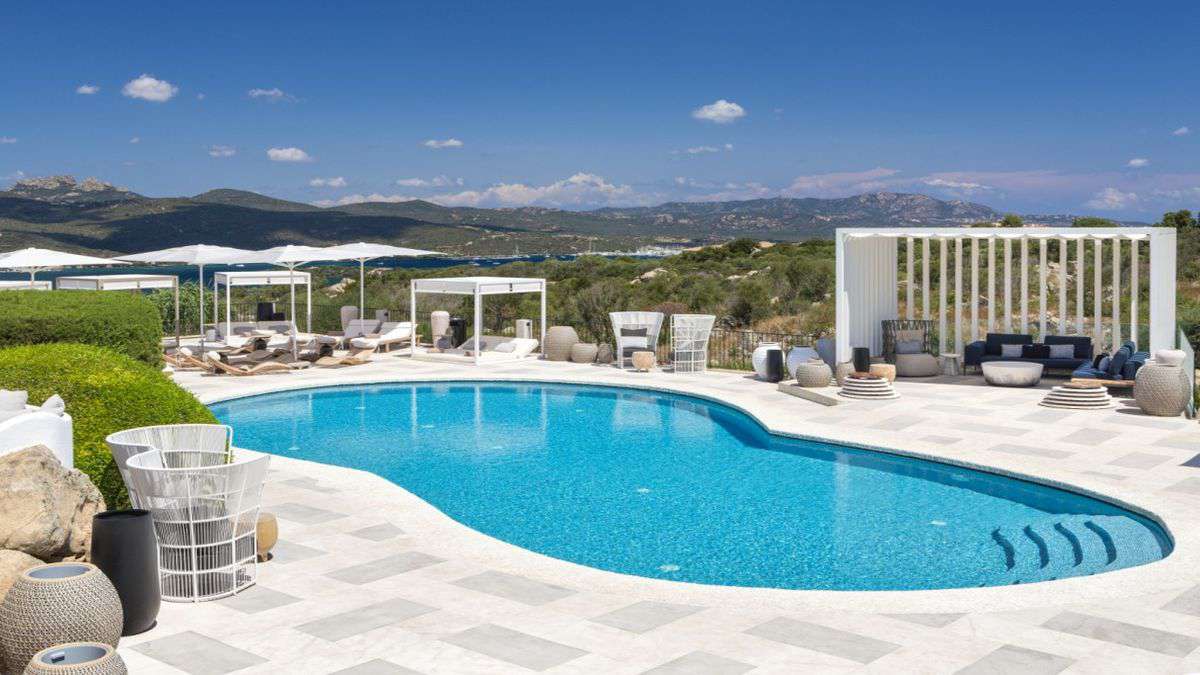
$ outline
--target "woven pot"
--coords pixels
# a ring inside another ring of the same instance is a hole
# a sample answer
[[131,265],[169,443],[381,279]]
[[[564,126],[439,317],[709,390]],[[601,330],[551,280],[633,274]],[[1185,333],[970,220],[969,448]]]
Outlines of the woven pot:
[[837,364],[835,372],[836,382],[839,387],[844,386],[844,381],[847,376],[854,372],[854,365],[850,362],[843,362]]
[[24,675],[125,675],[128,671],[124,662],[114,649],[106,644],[90,642],[76,642],[49,647],[37,653],[31,660],[24,671]]
[[575,343],[570,350],[570,361],[577,363],[593,363],[596,359],[598,348],[596,344],[592,343]]
[[546,343],[544,347],[544,353],[547,360],[554,361],[567,361],[570,357],[571,347],[580,341],[575,328],[568,326],[551,326],[546,333]]
[[1154,416],[1176,417],[1182,414],[1187,407],[1189,390],[1186,370],[1178,366],[1155,364],[1147,364],[1139,369],[1136,376],[1134,390],[1134,397],[1137,404],[1144,413]]
[[802,387],[828,387],[833,376],[829,366],[822,361],[809,361],[811,362],[796,363],[793,369],[793,373],[795,377],[797,384]]
[[89,563],[72,563],[41,564],[19,574],[0,607],[0,672],[14,672],[29,662],[36,653],[50,646],[73,642],[97,642],[116,647],[122,632],[123,616],[120,599],[112,583],[98,568]]
[[598,345],[598,349],[595,361],[601,364],[610,364],[614,361],[613,349],[611,345],[605,343]]

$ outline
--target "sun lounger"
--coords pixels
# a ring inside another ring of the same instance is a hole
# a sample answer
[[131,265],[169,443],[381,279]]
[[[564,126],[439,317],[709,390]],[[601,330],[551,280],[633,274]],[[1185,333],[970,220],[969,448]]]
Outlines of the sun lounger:
[[378,332],[363,336],[354,338],[349,341],[353,356],[360,356],[381,350],[388,351],[393,347],[408,344],[415,338],[411,322],[386,322],[379,326]]
[[244,366],[234,365],[223,362],[216,353],[206,353],[207,361],[215,371],[230,375],[245,376],[250,376],[262,374],[290,372],[297,369],[298,365],[276,361],[266,361],[250,366]]

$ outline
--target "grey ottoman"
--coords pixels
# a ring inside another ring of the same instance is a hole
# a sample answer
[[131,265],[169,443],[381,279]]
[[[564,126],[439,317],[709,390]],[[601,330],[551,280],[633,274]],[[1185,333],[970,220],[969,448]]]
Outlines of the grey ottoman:
[[580,342],[571,346],[570,351],[570,361],[577,363],[593,363],[596,359],[598,351],[597,345],[593,343],[584,343]]
[[930,377],[940,375],[942,371],[937,359],[933,355],[924,353],[916,354],[897,354],[895,358],[896,373],[898,377]]

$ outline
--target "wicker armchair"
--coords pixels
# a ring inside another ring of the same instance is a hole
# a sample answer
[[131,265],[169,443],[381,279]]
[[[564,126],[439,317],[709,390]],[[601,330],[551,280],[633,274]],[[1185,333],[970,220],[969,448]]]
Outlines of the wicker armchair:
[[140,427],[114,432],[105,439],[117,467],[128,491],[131,504],[136,508],[140,508],[139,500],[129,476],[127,465],[128,459],[134,455],[153,450],[169,452],[179,450],[193,450],[220,453],[230,453],[232,446],[232,428],[226,425],[212,424],[177,424]]
[[923,353],[927,353],[936,356],[935,322],[928,320],[894,319],[882,321],[883,342],[883,357],[886,362],[894,364],[896,360],[896,347],[898,334],[902,331],[923,331],[924,335],[922,349]]

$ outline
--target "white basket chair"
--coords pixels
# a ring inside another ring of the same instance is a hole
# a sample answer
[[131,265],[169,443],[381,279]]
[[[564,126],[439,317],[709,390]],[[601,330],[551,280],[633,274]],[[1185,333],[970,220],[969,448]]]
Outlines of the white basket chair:
[[239,451],[236,458],[230,452],[182,449],[166,451],[156,449],[129,457],[126,464],[132,492],[138,495],[139,507],[151,512],[158,541],[161,590],[164,601],[198,602],[232,595],[255,583],[257,577],[256,528],[263,487],[270,460],[269,455]]
[[715,315],[672,314],[671,319],[671,341],[673,357],[673,370],[677,373],[701,373],[706,371],[708,358],[708,343],[715,320]]
[[[632,351],[648,351],[655,352],[664,316],[661,312],[635,311],[624,311],[622,312],[611,312],[610,316],[616,348],[616,357],[618,365],[624,367],[626,361],[632,359]],[[622,329],[646,329],[646,336],[622,336]]]
[[179,424],[140,427],[115,432],[106,437],[106,442],[127,489],[132,506],[139,509],[139,502],[129,478],[126,466],[128,459],[134,455],[158,449],[163,451],[192,450],[226,453],[232,450],[233,429],[227,425],[211,424]]

